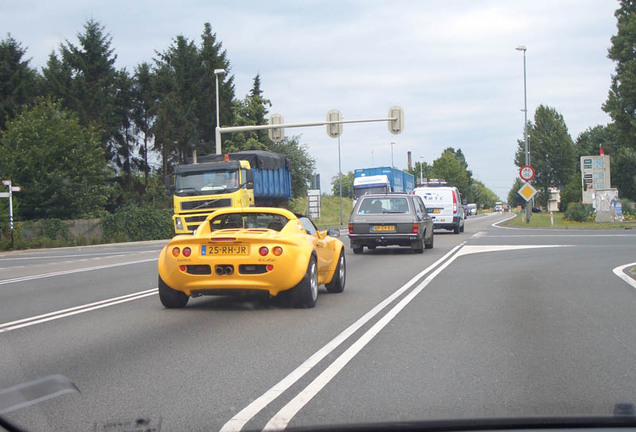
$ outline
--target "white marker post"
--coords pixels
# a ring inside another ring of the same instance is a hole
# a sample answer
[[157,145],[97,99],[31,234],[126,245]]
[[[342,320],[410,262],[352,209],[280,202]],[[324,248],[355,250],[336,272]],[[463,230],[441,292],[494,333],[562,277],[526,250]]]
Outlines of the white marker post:
[[12,186],[12,182],[9,178],[9,180],[2,180],[3,185],[7,186],[9,192],[0,192],[0,198],[9,198],[9,220],[10,226],[11,244],[10,248],[13,249],[14,245],[14,227],[13,220],[12,197],[12,193],[21,191],[21,186]]

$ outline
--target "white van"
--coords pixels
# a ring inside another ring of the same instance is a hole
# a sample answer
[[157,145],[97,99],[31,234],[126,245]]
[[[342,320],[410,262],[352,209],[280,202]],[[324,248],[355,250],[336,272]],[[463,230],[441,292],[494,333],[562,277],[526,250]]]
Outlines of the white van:
[[448,186],[430,186],[424,186],[416,187],[413,193],[422,198],[429,214],[433,218],[434,224],[434,228],[438,228],[450,230],[457,234],[464,231],[465,216],[460,193],[456,187]]

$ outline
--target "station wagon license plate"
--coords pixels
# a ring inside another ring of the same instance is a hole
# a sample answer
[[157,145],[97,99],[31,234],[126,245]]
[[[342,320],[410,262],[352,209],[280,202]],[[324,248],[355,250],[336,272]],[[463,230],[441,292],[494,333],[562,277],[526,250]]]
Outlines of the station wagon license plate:
[[385,226],[372,226],[372,231],[375,232],[394,232],[395,230],[395,226],[393,225],[389,225]]
[[246,245],[211,245],[207,246],[207,248],[204,244],[201,248],[201,255],[247,255],[249,254],[249,247]]

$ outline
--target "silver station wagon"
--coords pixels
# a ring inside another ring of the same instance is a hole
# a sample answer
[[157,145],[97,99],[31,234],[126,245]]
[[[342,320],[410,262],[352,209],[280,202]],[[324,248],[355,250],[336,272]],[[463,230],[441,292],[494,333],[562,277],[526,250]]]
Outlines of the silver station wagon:
[[433,219],[428,214],[424,202],[419,196],[402,193],[388,193],[386,194],[368,194],[361,197],[356,203],[351,214],[348,225],[350,242],[354,253],[358,254],[362,253],[365,246],[372,250],[379,246],[389,246],[393,245],[410,247],[417,253],[422,253],[424,248],[433,248],[434,239],[433,226]]

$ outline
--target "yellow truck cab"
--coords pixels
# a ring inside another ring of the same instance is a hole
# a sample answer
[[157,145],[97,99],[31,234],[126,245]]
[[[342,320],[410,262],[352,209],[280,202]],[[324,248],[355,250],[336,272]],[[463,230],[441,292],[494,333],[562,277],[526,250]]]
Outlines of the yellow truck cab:
[[173,221],[176,234],[188,234],[193,232],[208,215],[219,208],[230,207],[276,206],[291,199],[291,179],[289,170],[290,164],[288,159],[279,154],[263,151],[247,151],[220,155],[205,156],[198,159],[202,163],[175,166],[173,182],[170,186],[172,190],[174,207]]

